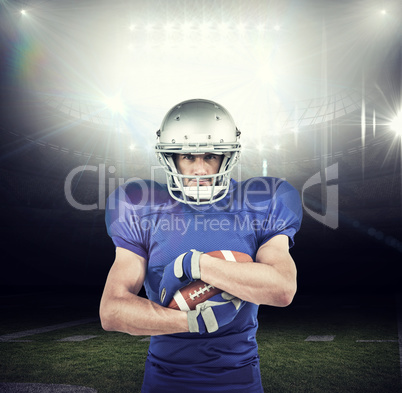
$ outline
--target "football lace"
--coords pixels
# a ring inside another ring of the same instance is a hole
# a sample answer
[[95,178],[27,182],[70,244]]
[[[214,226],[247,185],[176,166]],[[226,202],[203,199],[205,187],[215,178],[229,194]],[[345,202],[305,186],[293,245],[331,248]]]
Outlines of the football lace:
[[199,290],[195,290],[194,292],[189,294],[191,300],[195,300],[196,296],[198,299],[202,294],[203,296],[206,292],[210,292],[211,289],[215,287],[211,286],[213,285],[205,284],[204,287],[200,287]]

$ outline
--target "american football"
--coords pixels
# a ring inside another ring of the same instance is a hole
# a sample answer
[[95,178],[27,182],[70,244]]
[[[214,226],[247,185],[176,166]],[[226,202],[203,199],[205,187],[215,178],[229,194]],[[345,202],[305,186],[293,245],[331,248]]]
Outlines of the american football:
[[[204,302],[213,296],[222,292],[223,291],[210,285],[201,280],[196,280],[176,292],[168,307],[174,309],[184,311],[194,310],[197,304]],[[238,251],[221,250],[205,253],[211,256],[229,261],[242,262],[252,262],[252,258],[247,254]]]

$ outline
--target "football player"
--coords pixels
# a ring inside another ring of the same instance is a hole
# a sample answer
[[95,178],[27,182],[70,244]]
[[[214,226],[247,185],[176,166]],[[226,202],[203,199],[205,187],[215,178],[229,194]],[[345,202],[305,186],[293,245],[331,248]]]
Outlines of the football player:
[[[228,111],[214,101],[195,99],[179,103],[167,113],[157,134],[156,154],[166,173],[167,184],[146,180],[127,183],[115,190],[108,199],[106,218],[108,232],[116,247],[116,257],[108,276],[101,301],[100,312],[102,325],[105,330],[152,336],[146,362],[142,393],[202,393],[206,392],[251,393],[263,393],[260,374],[258,348],[256,340],[258,308],[260,304],[283,307],[291,303],[296,291],[296,266],[288,251],[301,224],[302,210],[299,194],[288,182],[277,178],[259,177],[237,182],[231,179],[231,171],[240,158],[240,133]],[[175,292],[197,278],[224,291],[198,306],[195,311],[174,310],[167,307]],[[236,263],[212,257],[205,253],[217,250],[239,251],[250,255],[254,262]],[[137,295],[144,284],[148,299]]]

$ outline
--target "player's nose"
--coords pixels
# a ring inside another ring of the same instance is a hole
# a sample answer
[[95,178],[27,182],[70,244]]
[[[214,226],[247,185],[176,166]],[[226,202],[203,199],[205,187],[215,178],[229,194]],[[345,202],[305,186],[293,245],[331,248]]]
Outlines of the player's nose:
[[202,176],[207,174],[207,171],[205,163],[203,157],[196,157],[195,161],[194,162],[194,174],[197,176]]

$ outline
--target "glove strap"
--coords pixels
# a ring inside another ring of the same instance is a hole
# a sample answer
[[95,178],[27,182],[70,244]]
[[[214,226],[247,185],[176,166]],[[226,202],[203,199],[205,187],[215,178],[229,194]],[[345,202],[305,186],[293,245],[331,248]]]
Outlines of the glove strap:
[[183,253],[177,257],[174,263],[174,274],[177,278],[181,278],[183,275],[183,261],[184,257],[189,253]]
[[200,310],[192,310],[187,312],[187,319],[190,333],[200,333],[199,325],[197,319],[198,316],[200,312],[198,311]]
[[191,249],[192,254],[191,259],[191,273],[194,280],[199,279],[201,278],[200,265],[200,257],[203,253],[193,249],[192,251]]
[[212,309],[212,307],[210,307],[201,312],[202,317],[203,319],[207,330],[209,334],[210,333],[217,331],[219,328],[218,322]]

